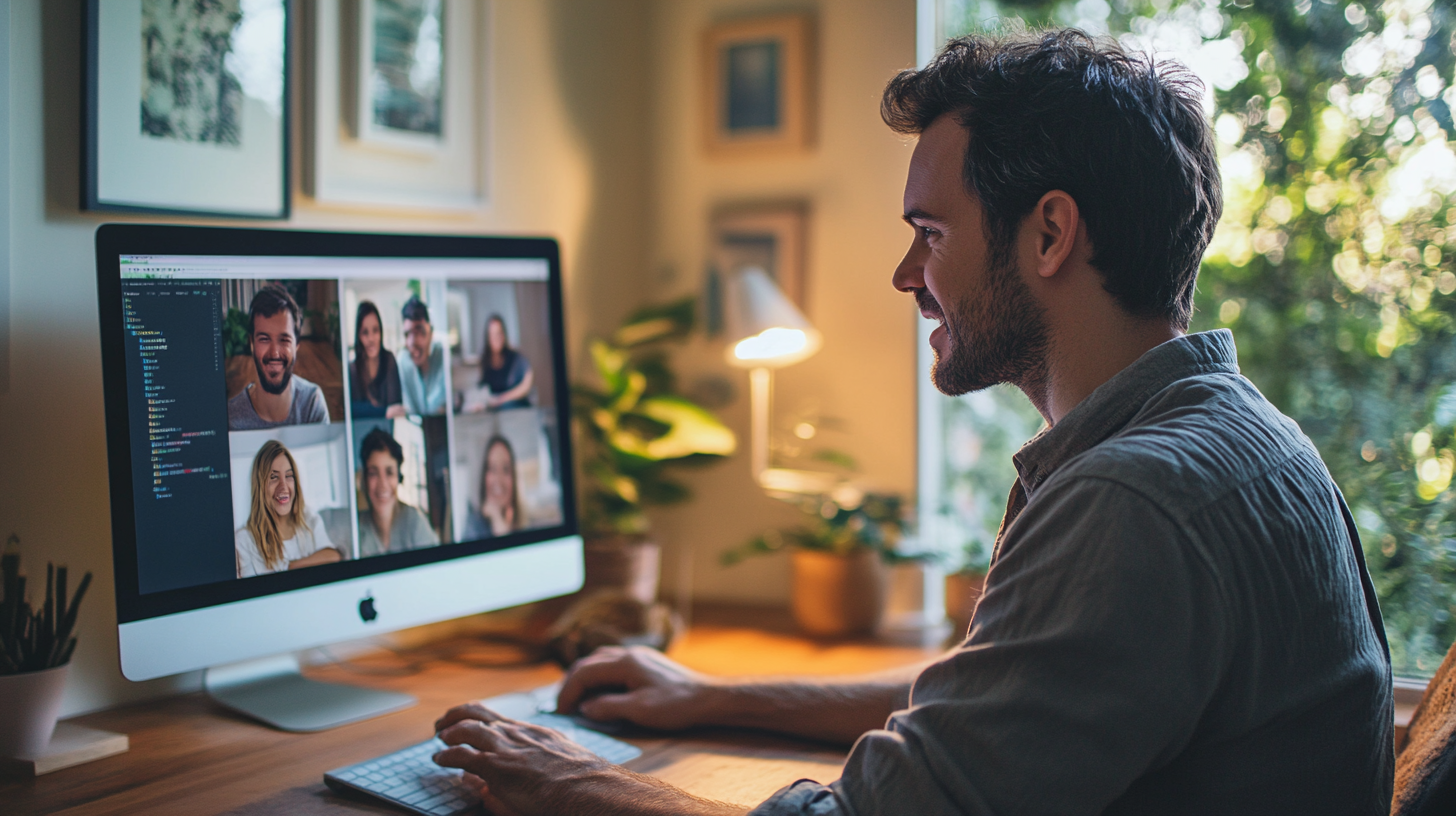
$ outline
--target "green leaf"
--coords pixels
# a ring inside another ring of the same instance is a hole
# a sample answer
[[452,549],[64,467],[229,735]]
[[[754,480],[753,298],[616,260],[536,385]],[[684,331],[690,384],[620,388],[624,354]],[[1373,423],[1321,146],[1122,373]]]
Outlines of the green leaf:
[[736,448],[736,439],[732,431],[708,411],[685,399],[662,396],[643,400],[637,407],[637,412],[671,427],[667,433],[645,443],[641,455],[648,459],[659,460],[678,459],[697,454],[725,456],[732,454]]
[[695,323],[696,297],[690,296],[668,303],[645,306],[630,315],[614,336],[614,342],[626,349],[661,340],[679,340],[688,337]]
[[606,386],[608,393],[614,395],[620,393],[626,383],[623,371],[630,356],[624,351],[614,347],[601,340],[595,340],[589,345],[590,353],[597,371]]

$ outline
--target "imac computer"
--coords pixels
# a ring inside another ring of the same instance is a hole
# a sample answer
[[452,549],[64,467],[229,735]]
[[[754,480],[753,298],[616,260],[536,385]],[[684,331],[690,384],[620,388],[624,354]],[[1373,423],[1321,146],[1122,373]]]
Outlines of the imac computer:
[[221,703],[287,730],[318,730],[409,705],[403,694],[310,682],[299,673],[298,650],[566,594],[581,588],[584,568],[574,500],[558,247],[551,239],[332,233],[106,224],[96,236],[117,607],[122,674],[135,681],[206,668],[205,687]]

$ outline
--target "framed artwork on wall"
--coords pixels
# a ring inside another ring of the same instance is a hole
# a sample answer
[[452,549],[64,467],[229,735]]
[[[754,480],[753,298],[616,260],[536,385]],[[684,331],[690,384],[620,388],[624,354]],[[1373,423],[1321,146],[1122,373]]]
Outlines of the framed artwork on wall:
[[724,22],[710,27],[704,34],[702,48],[702,117],[707,153],[722,156],[748,156],[805,151],[814,140],[814,58],[812,18],[802,13]]
[[304,191],[320,204],[442,211],[472,211],[485,201],[483,136],[486,104],[486,26],[489,4],[480,0],[314,0],[306,27],[310,51],[306,58]]
[[163,0],[87,0],[85,21],[82,208],[91,209],[282,219],[289,216],[289,36],[292,0],[218,0],[209,4]]
[[357,96],[351,118],[355,137],[361,142],[432,152],[442,149],[445,75],[445,24],[447,20],[443,0],[364,0],[358,4],[358,24],[352,85]]
[[808,316],[806,262],[808,207],[804,202],[777,202],[773,203],[726,206],[715,211],[711,224],[711,255],[705,300],[709,333],[714,335],[721,325],[722,315],[721,290],[727,279],[750,267],[761,267],[799,310]]

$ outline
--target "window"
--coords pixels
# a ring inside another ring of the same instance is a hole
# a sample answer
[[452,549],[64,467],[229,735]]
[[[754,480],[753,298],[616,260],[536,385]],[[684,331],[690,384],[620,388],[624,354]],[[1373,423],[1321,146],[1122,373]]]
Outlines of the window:
[[[1312,438],[1353,508],[1381,603],[1397,676],[1429,678],[1456,636],[1456,491],[1456,264],[1456,166],[1453,71],[1455,14],[1430,0],[1390,0],[1369,6],[1344,0],[1298,0],[1289,4],[1219,3],[1215,0],[1086,0],[1054,3],[921,0],[922,60],[945,38],[1009,19],[1072,25],[1179,58],[1204,79],[1224,176],[1226,210],[1201,272],[1193,330],[1229,327],[1238,339],[1241,369]],[[1013,472],[1006,456],[1036,429],[1035,413],[1018,393],[1003,390],[951,400],[926,384],[921,402],[921,514],[930,546],[984,559]]]

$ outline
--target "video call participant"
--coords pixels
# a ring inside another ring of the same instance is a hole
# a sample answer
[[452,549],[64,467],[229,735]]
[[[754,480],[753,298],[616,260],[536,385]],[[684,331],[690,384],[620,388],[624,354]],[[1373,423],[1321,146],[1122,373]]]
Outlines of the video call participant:
[[470,513],[465,525],[464,540],[477,540],[498,537],[521,528],[524,519],[518,495],[514,452],[508,441],[496,434],[487,441],[479,501],[470,503]]
[[412,297],[402,308],[402,323],[408,357],[399,364],[404,409],[409,414],[424,416],[443,415],[446,403],[445,362],[444,345],[434,338],[428,307],[416,297]]
[[421,426],[426,448],[427,493],[429,500],[428,514],[433,527],[450,535],[448,504],[445,499],[448,492],[448,449],[447,428],[444,415],[447,397],[445,374],[446,356],[444,346],[434,336],[427,306],[417,297],[412,297],[403,306],[401,316],[408,358],[399,362],[404,409],[408,414],[422,416]]
[[287,448],[275,439],[263,443],[254,460],[251,475],[251,509],[246,525],[235,533],[237,574],[240,578],[337,562],[343,557],[328,538],[323,520],[318,514],[309,512],[297,483],[296,463]]
[[354,358],[349,367],[352,416],[356,418],[394,418],[405,415],[399,370],[394,354],[383,347],[383,333],[381,315],[373,302],[365,300],[360,303],[356,312]]
[[485,352],[482,356],[479,385],[487,387],[491,394],[487,405],[494,409],[508,409],[530,406],[529,397],[534,379],[532,367],[524,355],[510,346],[503,318],[498,314],[492,314],[487,320]]
[[404,461],[403,450],[397,441],[382,428],[376,428],[363,437],[360,448],[360,460],[363,464],[363,478],[368,507],[361,509],[358,519],[360,557],[365,557],[437,545],[440,541],[423,512],[397,498],[399,487],[403,480],[401,469]]
[[[605,648],[578,662],[564,682],[557,709],[664,730],[700,726],[754,727],[853,746],[838,780],[795,782],[752,810],[753,816],[921,816],[925,814],[1389,814],[1394,772],[1391,665],[1383,626],[1353,521],[1315,446],[1240,373],[1229,330],[1188,334],[1198,270],[1223,205],[1218,160],[1197,77],[1179,65],[1123,50],[1116,40],[1065,30],[953,39],[924,69],[899,73],[885,90],[881,112],[894,130],[919,137],[908,168],[902,211],[914,238],[890,282],[940,325],[930,334],[935,387],[953,396],[1008,382],[1024,391],[1048,426],[1014,456],[1017,473],[985,586],[964,643],[928,664],[873,677],[748,683],[707,678],[645,648]],[[453,709],[436,725],[447,748],[435,761],[473,774],[492,813],[741,816],[749,808],[706,801],[604,762],[550,729],[504,719],[476,704]]]
[[229,431],[264,429],[287,425],[328,423],[330,419],[322,388],[294,373],[301,310],[291,295],[279,285],[269,285],[259,290],[252,299],[249,310],[249,337],[258,383],[250,383],[227,403]]

